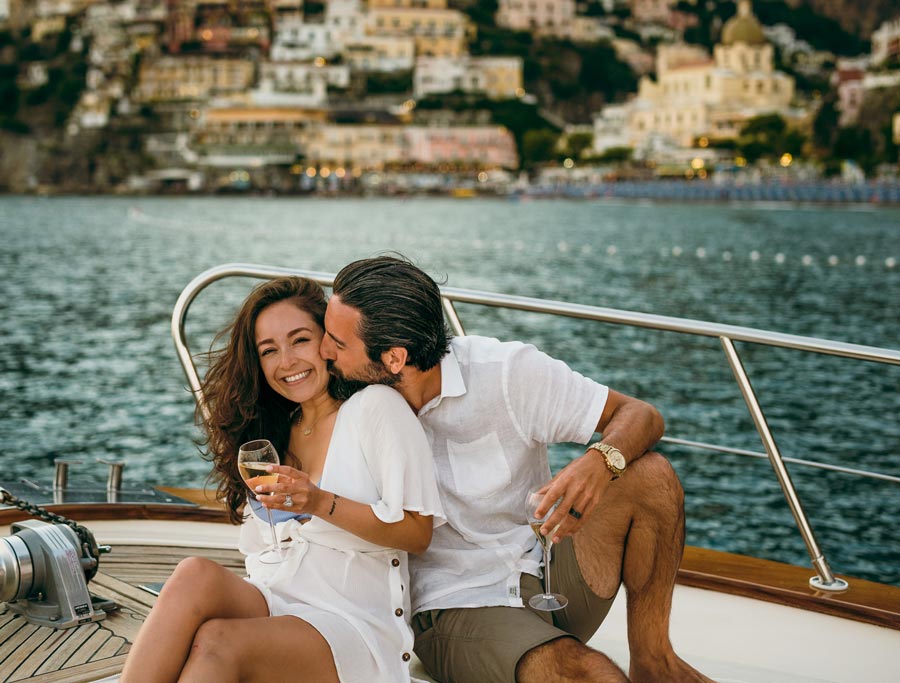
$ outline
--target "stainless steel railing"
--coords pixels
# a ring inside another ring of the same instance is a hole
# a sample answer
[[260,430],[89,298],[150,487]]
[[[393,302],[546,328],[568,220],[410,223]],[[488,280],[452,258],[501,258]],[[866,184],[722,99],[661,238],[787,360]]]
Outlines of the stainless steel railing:
[[[734,343],[738,341],[882,363],[900,365],[900,350],[871,347],[729,325],[525,297],[446,287],[441,289],[446,318],[456,334],[463,335],[465,330],[455,307],[457,302],[562,316],[719,339],[727,361],[743,396],[765,450],[765,454],[665,437],[664,441],[756,457],[768,457],[805,544],[816,573],[810,580],[811,585],[819,590],[839,591],[847,588],[847,582],[834,576],[813,532],[785,465],[787,461],[899,482],[900,478],[782,457]],[[215,267],[200,274],[186,286],[177,300],[172,317],[172,332],[178,356],[201,410],[205,411],[199,376],[185,338],[185,322],[189,307],[198,294],[209,285],[223,278],[239,276],[267,279],[288,275],[307,277],[327,287],[333,283],[333,274],[295,269],[236,263]]]

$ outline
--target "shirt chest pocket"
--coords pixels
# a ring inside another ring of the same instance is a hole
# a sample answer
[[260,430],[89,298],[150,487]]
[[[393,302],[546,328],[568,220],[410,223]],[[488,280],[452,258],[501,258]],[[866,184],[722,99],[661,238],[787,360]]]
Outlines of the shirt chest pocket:
[[490,433],[476,440],[465,443],[458,443],[451,440],[447,440],[448,458],[454,481],[454,489],[461,495],[480,497],[488,497],[511,483],[511,471],[498,436],[494,433]]

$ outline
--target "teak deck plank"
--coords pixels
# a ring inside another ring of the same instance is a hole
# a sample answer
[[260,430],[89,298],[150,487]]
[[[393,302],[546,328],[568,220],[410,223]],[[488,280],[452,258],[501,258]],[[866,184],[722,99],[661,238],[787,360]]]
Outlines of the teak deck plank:
[[[101,570],[89,585],[92,593],[115,601],[119,607],[101,621],[61,630],[31,624],[3,606],[0,612],[0,683],[12,683],[26,679],[35,683],[78,683],[94,680],[120,671],[130,645],[156,599],[154,595],[140,588],[137,584],[167,579],[181,559],[188,556],[210,556],[239,574],[243,572],[243,557],[235,550],[124,545],[117,548],[117,562],[109,561],[112,555],[102,557]],[[149,554],[154,560],[149,566],[144,560]]]

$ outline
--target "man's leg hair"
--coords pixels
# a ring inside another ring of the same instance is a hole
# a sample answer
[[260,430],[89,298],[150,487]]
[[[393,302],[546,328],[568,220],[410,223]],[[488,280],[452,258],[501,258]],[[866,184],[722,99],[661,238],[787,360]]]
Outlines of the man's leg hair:
[[618,666],[604,654],[581,643],[573,637],[561,637],[540,646],[526,653],[519,662],[516,669],[516,683],[544,682],[563,683],[627,683],[628,679]]
[[574,538],[576,556],[583,575],[591,589],[599,596],[613,596],[622,582],[626,591],[627,627],[630,656],[629,679],[633,683],[713,683],[676,655],[669,639],[669,624],[675,579],[684,550],[684,493],[676,474],[668,461],[658,453],[648,453],[631,465],[623,476],[611,484],[600,505],[591,515],[585,526]]
[[625,585],[630,664],[627,678],[609,658],[570,638],[560,638],[537,648],[523,657],[517,672],[518,683],[536,683],[540,681],[578,681],[594,683],[629,681],[633,683],[714,683],[676,655],[669,638],[669,623],[675,579],[684,549],[684,492],[672,466],[659,453],[649,453],[630,465],[625,475],[611,484],[599,507],[593,511],[584,527],[574,537],[575,553],[581,572],[592,591],[600,597],[613,597],[621,584]]

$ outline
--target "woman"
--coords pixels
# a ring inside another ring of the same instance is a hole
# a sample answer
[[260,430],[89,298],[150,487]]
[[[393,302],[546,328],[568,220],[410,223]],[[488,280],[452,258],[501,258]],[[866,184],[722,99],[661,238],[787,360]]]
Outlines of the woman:
[[[258,286],[246,300],[231,327],[229,344],[214,357],[203,386],[209,417],[203,420],[221,496],[226,501],[233,521],[243,521],[240,546],[247,555],[248,580],[242,579],[215,563],[201,558],[183,560],[169,579],[131,649],[122,676],[123,683],[175,681],[299,680],[331,683],[408,681],[413,638],[409,626],[406,552],[420,553],[428,546],[440,507],[427,440],[415,416],[397,392],[384,386],[366,387],[346,399],[319,354],[326,303],[321,287],[307,279],[279,278]],[[271,440],[281,455],[282,466],[272,466],[279,483],[254,487],[262,495],[239,513],[250,492],[238,473],[237,454],[240,444],[259,437]],[[283,563],[263,565],[257,557],[272,541],[263,505],[278,514],[277,534],[286,541]]]

